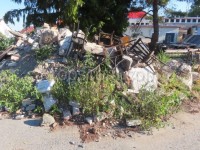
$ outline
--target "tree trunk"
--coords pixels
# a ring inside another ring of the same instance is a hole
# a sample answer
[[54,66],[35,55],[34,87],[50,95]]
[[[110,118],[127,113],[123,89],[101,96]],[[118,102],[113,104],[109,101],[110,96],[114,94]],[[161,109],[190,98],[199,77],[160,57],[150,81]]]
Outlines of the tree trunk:
[[158,50],[156,48],[156,43],[158,42],[159,32],[159,28],[158,13],[158,0],[153,0],[153,25],[154,33],[153,33],[150,45],[150,50],[153,51],[157,52]]

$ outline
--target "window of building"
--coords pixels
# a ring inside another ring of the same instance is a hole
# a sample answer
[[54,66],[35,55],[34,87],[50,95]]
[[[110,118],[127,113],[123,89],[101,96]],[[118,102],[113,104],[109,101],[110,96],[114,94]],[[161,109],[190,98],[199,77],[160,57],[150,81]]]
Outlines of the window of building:
[[149,25],[149,23],[146,23],[146,25]]
[[171,19],[171,22],[174,22],[174,19]]
[[141,25],[144,25],[144,23],[141,23]]
[[131,25],[135,25],[135,23],[131,23]]
[[139,26],[139,23],[136,23],[137,26]]
[[187,22],[190,23],[191,21],[191,19],[187,19]]
[[198,19],[198,22],[200,22],[200,19]]
[[182,19],[181,22],[185,22],[185,19]]
[[169,19],[165,19],[165,22],[169,22]]
[[177,24],[179,21],[180,23],[180,19],[176,19]]
[[196,21],[196,19],[194,19],[191,21],[195,23]]

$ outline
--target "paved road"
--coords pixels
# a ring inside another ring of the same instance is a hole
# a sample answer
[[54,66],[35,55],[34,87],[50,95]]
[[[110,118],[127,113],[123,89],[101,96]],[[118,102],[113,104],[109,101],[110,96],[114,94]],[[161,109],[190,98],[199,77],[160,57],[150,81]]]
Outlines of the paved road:
[[[191,114],[183,112],[180,112],[173,117],[170,121],[170,125],[165,128],[158,130],[154,130],[152,135],[141,134],[137,133],[133,133],[133,137],[128,137],[124,139],[123,138],[119,138],[115,140],[110,137],[104,137],[98,142],[93,142],[84,144],[80,141],[78,129],[76,126],[65,127],[64,129],[60,129],[50,133],[49,128],[43,127],[38,127],[39,121],[35,120],[10,120],[12,119],[4,120],[0,120],[0,149],[3,150],[74,150],[78,149],[95,150],[200,150],[200,114]],[[70,144],[71,141],[75,142],[75,145]],[[83,148],[79,146],[83,146]]]

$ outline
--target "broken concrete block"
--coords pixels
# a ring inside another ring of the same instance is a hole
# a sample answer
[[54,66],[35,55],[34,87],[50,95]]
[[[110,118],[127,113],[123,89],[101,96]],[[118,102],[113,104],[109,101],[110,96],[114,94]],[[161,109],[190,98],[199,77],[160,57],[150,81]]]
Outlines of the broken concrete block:
[[25,107],[32,104],[33,101],[29,98],[27,99],[22,100],[22,106]]
[[39,43],[41,45],[46,45],[51,44],[56,41],[57,41],[58,32],[54,31],[50,29],[42,29],[41,32]]
[[97,43],[92,43],[88,42],[84,44],[84,50],[87,52],[89,52],[93,54],[104,55],[105,55],[104,47],[100,45],[95,44]]
[[14,117],[16,118],[14,119],[19,120],[24,119],[25,116],[23,115],[18,115]]
[[59,48],[59,54],[60,56],[64,56],[65,52],[65,50],[61,48]]
[[88,124],[89,122],[90,126],[93,122],[93,118],[91,117],[86,117],[85,119]]
[[74,115],[80,114],[80,109],[77,107],[72,107],[73,116]]
[[48,29],[50,29],[50,25],[48,23],[44,23],[42,27]]
[[142,121],[140,120],[130,119],[126,119],[126,125],[130,127],[133,126],[137,126],[142,124]]
[[13,55],[19,52],[18,50],[12,50],[14,51],[10,51],[6,54],[9,55]]
[[34,50],[39,49],[39,43],[38,42],[34,42],[32,45],[31,50]]
[[43,113],[42,123],[41,121],[41,126],[49,126],[53,124],[54,122],[55,124],[55,120],[54,117],[50,115],[45,113],[44,115]]
[[191,66],[184,63],[183,62],[179,68],[178,67],[178,71],[177,74],[179,79],[180,77],[180,79],[185,85],[189,87],[190,91],[192,88],[193,81],[192,74],[192,67]]
[[120,65],[121,66],[123,70],[127,71],[130,70],[133,62],[132,58],[128,56],[124,55],[123,56],[122,58],[123,60]]
[[42,93],[44,93],[49,92],[55,83],[55,80],[47,81],[49,80],[42,80],[38,82],[36,88],[37,86],[37,90]]
[[34,42],[34,40],[29,37],[28,37],[27,41],[29,44],[33,44]]
[[32,105],[28,105],[26,108],[26,111],[31,111],[35,109],[36,105],[34,104],[30,104]]
[[70,106],[80,108],[80,103],[73,101],[69,101],[69,104]]
[[[85,39],[85,33],[81,30],[79,30],[77,34],[76,30],[73,34],[73,38],[74,36],[73,40],[74,42],[81,45],[84,44],[84,40],[82,39]],[[77,38],[76,39],[76,37],[77,37]]]
[[17,41],[16,46],[16,47],[20,47],[24,42],[21,38]]
[[12,61],[13,62],[10,62],[6,65],[9,67],[16,67],[17,65],[17,63]]
[[15,54],[11,56],[11,60],[16,61],[18,61],[20,59],[20,55],[19,54]]
[[[69,29],[65,29],[67,30],[63,31],[59,37],[59,47],[60,45],[59,51],[59,55],[62,56],[66,53],[68,53],[68,51],[69,51],[71,47],[72,37],[72,33]],[[65,37],[62,39],[61,40],[62,37],[61,36]]]
[[63,119],[65,120],[69,120],[71,117],[71,112],[69,110],[65,110],[64,112],[63,110]]
[[64,110],[63,113],[63,119],[65,120],[69,120],[70,119],[72,115],[70,111],[68,110]]
[[45,109],[45,112],[48,112],[52,106],[56,103],[56,101],[53,97],[53,96],[49,94],[45,94],[43,98],[44,98],[43,104]]
[[152,65],[151,68],[148,66],[144,67],[146,68],[131,68],[127,73],[126,71],[126,75],[130,78],[131,82],[132,88],[134,91],[134,93],[139,93],[139,90],[144,89],[150,91],[152,91],[156,89],[157,88],[158,80],[156,74],[150,69],[154,67]]

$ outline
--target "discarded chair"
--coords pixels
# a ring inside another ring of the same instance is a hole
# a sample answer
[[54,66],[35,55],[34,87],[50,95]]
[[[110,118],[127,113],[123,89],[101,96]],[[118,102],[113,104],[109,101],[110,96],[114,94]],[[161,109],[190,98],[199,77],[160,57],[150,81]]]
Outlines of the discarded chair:
[[101,31],[99,34],[98,40],[98,44],[103,46],[108,47],[113,46],[113,41],[114,31],[110,34],[111,33],[106,33]]
[[133,57],[138,59],[139,64],[140,63],[144,63],[151,68],[152,71],[154,72],[154,71],[151,67],[150,65],[152,64],[154,60],[158,60],[157,59],[154,55],[154,51],[150,51],[148,47],[142,42],[141,38],[140,38],[125,52],[127,52],[126,56],[127,55],[133,58]]

